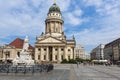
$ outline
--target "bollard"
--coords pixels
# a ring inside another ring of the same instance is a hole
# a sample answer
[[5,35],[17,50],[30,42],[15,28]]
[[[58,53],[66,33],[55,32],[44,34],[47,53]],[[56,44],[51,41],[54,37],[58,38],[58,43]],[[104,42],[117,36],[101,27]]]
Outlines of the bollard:
[[24,76],[26,73],[26,65],[24,65]]
[[7,65],[7,75],[9,72],[9,65]]
[[16,64],[15,71],[16,69],[15,73],[17,73],[17,66]]
[[32,67],[32,73],[34,73],[34,64]]

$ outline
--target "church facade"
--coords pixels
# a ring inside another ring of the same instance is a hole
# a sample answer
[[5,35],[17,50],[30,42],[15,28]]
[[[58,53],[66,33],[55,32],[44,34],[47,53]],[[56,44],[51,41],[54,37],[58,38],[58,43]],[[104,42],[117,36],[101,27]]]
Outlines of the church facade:
[[66,38],[66,34],[65,36],[63,29],[64,20],[62,18],[62,14],[59,7],[58,7],[55,2],[49,9],[49,11],[47,15],[47,17],[45,21],[45,33],[42,32],[40,36],[38,37],[36,37],[35,48],[35,61],[40,62],[40,63],[43,62],[52,62],[59,63],[64,59],[68,59],[66,60],[73,59],[74,59],[75,54],[75,50],[74,49],[76,45],[75,39],[73,35],[73,38],[71,40],[67,40]]

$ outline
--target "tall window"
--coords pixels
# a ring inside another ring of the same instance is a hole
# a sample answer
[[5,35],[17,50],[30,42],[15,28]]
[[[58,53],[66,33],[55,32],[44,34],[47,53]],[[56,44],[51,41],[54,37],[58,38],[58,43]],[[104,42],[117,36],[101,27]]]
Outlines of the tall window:
[[62,51],[64,51],[63,47],[61,50]]
[[55,55],[55,59],[57,60],[57,55]]
[[61,60],[63,60],[63,55],[61,55]]
[[20,52],[17,52],[17,56],[20,57]]
[[39,49],[38,47],[38,51],[41,51],[40,47]]
[[68,59],[70,59],[70,56],[68,56]]
[[38,55],[38,60],[40,60],[40,55]]
[[56,51],[58,51],[57,47],[55,50]]
[[8,51],[8,55],[6,56],[10,57],[10,51]]
[[44,51],[46,51],[46,48],[44,48]]
[[44,55],[44,60],[46,60],[46,55]]

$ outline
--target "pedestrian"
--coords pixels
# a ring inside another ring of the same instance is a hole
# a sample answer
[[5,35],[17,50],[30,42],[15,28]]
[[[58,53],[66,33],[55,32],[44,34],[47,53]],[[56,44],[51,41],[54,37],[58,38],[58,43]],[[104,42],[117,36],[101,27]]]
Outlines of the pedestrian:
[[79,66],[79,62],[77,62],[77,69]]

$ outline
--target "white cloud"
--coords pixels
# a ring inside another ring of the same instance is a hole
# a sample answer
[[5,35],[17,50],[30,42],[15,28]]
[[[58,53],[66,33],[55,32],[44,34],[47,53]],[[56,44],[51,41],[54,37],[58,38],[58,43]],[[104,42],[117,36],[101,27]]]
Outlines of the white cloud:
[[85,5],[89,7],[90,6],[94,6],[96,8],[96,12],[98,12],[100,14],[105,16],[108,15],[110,16],[116,14],[116,12],[120,12],[120,0],[84,0],[82,1],[86,4]]
[[83,12],[81,11],[83,10],[80,9],[76,10],[72,13],[77,16],[81,16]]
[[85,6],[97,6],[97,7],[101,6],[103,0],[83,0],[83,1],[85,4]]
[[[66,22],[67,24],[71,24],[75,26],[76,25],[78,25],[82,23],[82,20],[79,18],[75,16],[71,13],[67,13],[65,17],[67,17],[66,20],[67,18]],[[67,20],[68,20],[68,21],[67,22]]]
[[82,16],[82,14],[81,10],[78,11],[76,10],[72,12],[68,12],[64,14],[65,22],[67,24],[74,26],[78,26],[79,24],[79,26],[83,23],[88,21],[90,19],[86,18],[82,18],[81,14]]
[[[2,38],[7,39],[8,37],[15,36],[24,36],[29,35],[27,36],[34,37],[35,39],[36,35],[40,35],[42,31],[43,32],[44,32],[45,26],[44,22],[47,16],[48,11],[49,7],[53,4],[53,1],[51,0],[1,0],[0,3],[0,31],[1,29],[0,34],[0,38]],[[67,3],[63,3],[60,1],[58,1],[56,2],[61,4],[59,5],[57,6],[60,6],[61,10],[64,11],[68,10],[68,8],[70,4],[70,0],[66,0]],[[0,41],[0,43],[3,43],[7,41],[5,41]],[[34,42],[33,40],[32,42]]]
[[[92,15],[92,17],[88,15],[90,18],[89,23],[85,23],[88,24],[89,28],[84,28],[78,32],[73,32],[68,35],[71,36],[74,34],[76,38],[77,43],[80,44],[84,44],[87,49],[87,50],[89,53],[91,49],[102,43],[105,44],[120,37],[120,30],[119,32],[120,28],[120,0],[115,0],[117,1],[113,0],[83,0],[84,4],[82,4],[86,7],[92,6],[94,7],[96,11],[99,15],[95,15],[94,18]],[[92,47],[90,48],[88,50],[88,47]],[[82,17],[81,20],[83,19]],[[82,14],[84,14],[83,12]]]
[[[80,43],[85,45],[85,47],[92,46],[90,47],[94,46],[95,47],[100,44],[106,44],[118,38],[120,38],[120,14],[117,14],[112,16],[107,17],[109,16],[96,20],[98,21],[92,21],[96,24],[91,24],[93,25],[88,28],[89,29],[84,29],[84,30],[77,33],[75,33],[75,35],[77,43]],[[98,27],[101,29],[96,29]],[[88,52],[90,51],[89,49]]]
[[69,8],[71,3],[71,0],[57,0],[58,6],[60,7],[61,11],[64,11],[62,12],[67,11],[68,11]]

